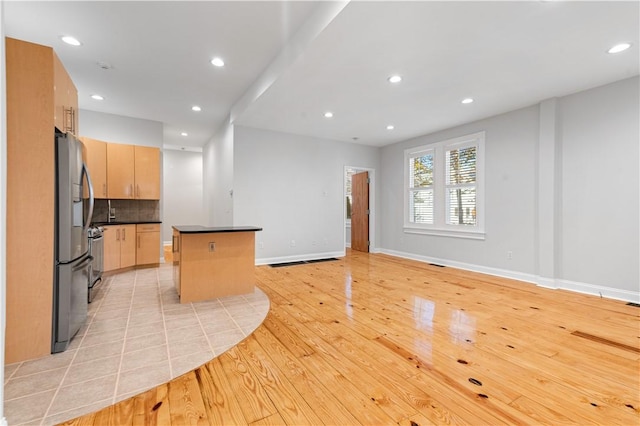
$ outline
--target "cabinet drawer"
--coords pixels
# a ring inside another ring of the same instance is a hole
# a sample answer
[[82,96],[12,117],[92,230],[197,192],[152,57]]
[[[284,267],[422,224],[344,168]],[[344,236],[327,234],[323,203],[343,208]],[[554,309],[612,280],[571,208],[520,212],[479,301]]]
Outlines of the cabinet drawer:
[[160,224],[137,224],[136,226],[136,230],[138,233],[143,232],[160,232]]

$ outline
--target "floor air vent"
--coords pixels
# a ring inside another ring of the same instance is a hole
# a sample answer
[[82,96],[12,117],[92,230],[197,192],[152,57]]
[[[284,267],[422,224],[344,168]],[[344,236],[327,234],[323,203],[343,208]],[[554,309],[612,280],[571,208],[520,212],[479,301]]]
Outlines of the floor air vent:
[[306,264],[324,262],[329,261],[333,261],[338,260],[335,258],[326,258],[322,259],[315,259],[304,261],[297,261],[281,263],[271,264],[268,266],[275,267],[282,267],[299,265]]

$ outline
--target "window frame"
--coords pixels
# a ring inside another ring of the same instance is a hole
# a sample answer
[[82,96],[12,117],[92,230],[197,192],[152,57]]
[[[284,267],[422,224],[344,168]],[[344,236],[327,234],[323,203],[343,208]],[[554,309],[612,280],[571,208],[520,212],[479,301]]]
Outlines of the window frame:
[[[410,233],[485,240],[485,221],[484,186],[485,178],[484,157],[485,131],[474,133],[438,142],[405,149],[404,154],[404,183],[403,187],[404,193],[404,233]],[[475,185],[466,184],[463,186],[475,186],[476,192],[476,225],[462,224],[447,224],[447,192],[450,186],[446,180],[446,151],[476,146],[476,176]],[[434,152],[433,167],[433,198],[434,202],[433,209],[433,224],[412,223],[410,219],[411,211],[410,207],[411,195],[418,189],[410,187],[411,178],[410,171],[410,159],[429,153]]]

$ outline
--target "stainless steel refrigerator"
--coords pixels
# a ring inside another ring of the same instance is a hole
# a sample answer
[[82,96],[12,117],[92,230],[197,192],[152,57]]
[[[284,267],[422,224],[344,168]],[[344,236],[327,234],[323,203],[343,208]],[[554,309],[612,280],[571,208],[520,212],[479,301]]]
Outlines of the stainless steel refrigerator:
[[94,204],[93,190],[87,168],[83,161],[83,144],[72,135],[61,133],[55,129],[56,175],[55,190],[56,194],[54,251],[55,257],[55,270],[53,304],[52,354],[66,350],[71,340],[86,321],[88,306],[88,284],[90,279],[92,258],[89,253],[88,230],[91,224]]

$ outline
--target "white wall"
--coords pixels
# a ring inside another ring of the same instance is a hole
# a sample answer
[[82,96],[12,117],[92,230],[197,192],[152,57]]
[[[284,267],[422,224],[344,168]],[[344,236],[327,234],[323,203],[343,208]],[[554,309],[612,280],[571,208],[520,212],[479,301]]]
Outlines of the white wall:
[[81,109],[79,113],[79,135],[108,142],[135,145],[150,146],[162,148],[163,144],[163,124],[160,122],[104,113]]
[[[382,252],[512,277],[556,288],[562,288],[626,300],[640,301],[639,252],[639,99],[638,77],[629,79],[497,116],[382,148],[381,157]],[[486,131],[485,164],[486,239],[481,241],[403,233],[403,151],[407,148],[440,141],[482,130]],[[513,258],[508,260],[507,251],[513,252]],[[550,251],[552,259],[544,258]]]
[[[379,170],[379,148],[236,126],[234,142],[234,225],[253,225],[263,227],[263,231],[256,233],[256,263],[266,263],[342,255],[344,251],[344,167],[348,165]],[[373,201],[379,211],[379,206],[374,195]],[[380,232],[378,227],[373,232]],[[290,245],[295,240],[295,246]]]
[[234,125],[225,125],[219,132],[215,134],[203,149],[204,175],[204,199],[207,216],[207,225],[212,226],[233,226],[233,200],[234,170],[233,166],[234,160]]
[[569,281],[619,289],[639,293],[640,289],[639,194],[640,190],[639,153],[640,140],[639,79],[635,77],[563,98],[560,103],[560,112],[562,119],[562,218],[561,227],[562,237],[560,278]]
[[163,154],[163,196],[164,208],[163,215],[162,236],[163,242],[171,242],[172,236],[172,225],[201,225],[206,223],[203,200],[203,156],[201,152],[180,151],[166,149]]

